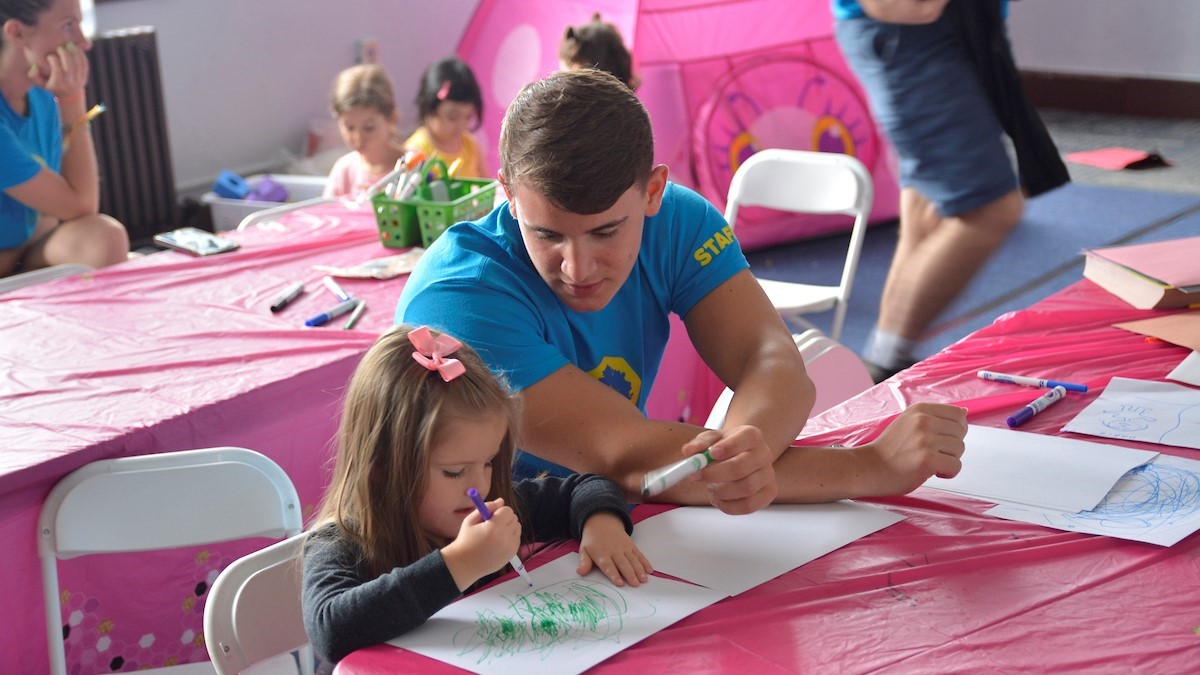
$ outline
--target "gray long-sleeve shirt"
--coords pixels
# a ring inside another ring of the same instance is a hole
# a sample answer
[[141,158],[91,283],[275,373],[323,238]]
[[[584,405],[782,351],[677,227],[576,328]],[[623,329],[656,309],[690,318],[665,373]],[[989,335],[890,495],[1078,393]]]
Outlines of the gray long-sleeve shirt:
[[[421,625],[429,617],[461,595],[438,549],[409,565],[395,568],[374,580],[366,575],[359,547],[340,535],[335,525],[330,524],[315,530],[305,546],[302,605],[306,630],[317,655],[333,663],[357,649],[384,642]],[[564,479],[551,477],[518,482],[513,488],[519,511],[530,521],[522,526],[531,528],[537,541],[581,537],[584,522],[597,512],[609,511],[623,519],[627,533],[633,530],[622,491],[606,478],[590,474],[577,474]]]

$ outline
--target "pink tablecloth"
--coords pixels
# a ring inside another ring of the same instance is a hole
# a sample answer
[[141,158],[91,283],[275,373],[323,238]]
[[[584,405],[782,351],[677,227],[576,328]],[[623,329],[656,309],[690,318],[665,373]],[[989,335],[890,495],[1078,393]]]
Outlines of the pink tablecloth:
[[[362,354],[393,321],[396,302],[405,279],[341,281],[348,293],[366,299],[369,307],[354,330],[341,330],[345,317],[317,329],[304,328],[303,320],[336,304],[313,265],[344,266],[400,252],[379,245],[373,214],[330,203],[285,216],[275,226],[227,235],[242,242],[241,250],[202,259],[167,251],[74,279],[64,279],[0,296],[0,526],[0,539],[9,544],[0,564],[0,610],[4,615],[0,644],[0,672],[42,672],[46,656],[35,533],[37,515],[45,495],[59,478],[93,460],[219,445],[245,446],[268,455],[286,470],[298,489],[307,517],[321,497],[338,417],[341,391]],[[224,565],[267,542],[240,542],[167,553],[92,557],[59,564],[71,631],[67,639],[68,665],[82,674],[207,659],[202,632],[203,595]],[[669,346],[649,408],[658,418],[704,417],[721,386],[703,366],[680,329]],[[279,314],[267,310],[282,289],[296,281],[305,281],[306,292]]]
[[[8,546],[0,564],[0,606],[4,613],[0,660],[4,672],[43,672],[47,661],[34,528],[42,500],[56,480],[85,463],[99,459],[220,445],[244,446],[265,453],[283,466],[295,483],[307,513],[320,498],[341,390],[360,356],[392,319],[402,281],[346,280],[345,290],[368,301],[368,308],[355,330],[341,330],[344,318],[319,329],[304,328],[304,319],[336,304],[313,264],[347,265],[396,252],[379,245],[372,214],[333,206],[287,217],[288,227],[229,234],[243,243],[240,250],[203,259],[166,251],[79,278],[60,280],[0,296],[0,510],[0,537]],[[68,661],[87,673],[207,658],[201,631],[202,595],[224,564],[263,542],[243,542],[147,556],[98,556],[59,564],[73,628],[68,639]],[[272,298],[293,281],[305,281],[308,291],[281,313],[267,311]]]
[[[1200,668],[1200,538],[1195,534],[1171,548],[1054,530],[983,516],[988,504],[922,487],[906,497],[873,500],[907,519],[749,591],[706,608],[600,664],[595,672],[1036,672],[1197,672]],[[1004,417],[1028,401],[1033,390],[979,381],[974,372],[985,368],[1087,383],[1093,390],[1058,403],[1022,428],[1051,435],[1096,397],[1113,375],[1159,380],[1188,353],[1183,349],[1109,327],[1112,322],[1149,315],[1129,308],[1088,282],[1081,282],[1024,311],[1013,313],[889,381],[812,420],[801,443],[861,443],[874,437],[905,403],[926,400],[954,402],[969,408],[971,423],[1002,427]],[[355,652],[339,664],[338,673],[449,672],[449,666],[384,645]],[[1197,457],[1196,451],[1152,445],[1163,453]],[[637,506],[634,515],[641,519],[656,511]]]

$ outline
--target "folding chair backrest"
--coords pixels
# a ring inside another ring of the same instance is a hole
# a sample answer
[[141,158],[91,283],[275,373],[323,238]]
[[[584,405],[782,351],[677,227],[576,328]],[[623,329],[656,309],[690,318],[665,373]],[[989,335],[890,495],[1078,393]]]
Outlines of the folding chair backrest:
[[85,465],[60,480],[46,498],[39,517],[38,538],[52,673],[65,672],[61,614],[56,561],[98,553],[147,551],[257,537],[281,538],[299,533],[303,527],[298,494],[284,471],[269,458],[247,449],[224,447],[104,460]]
[[312,673],[313,659],[303,621],[301,605],[302,565],[301,554],[307,534],[301,534],[240,558],[222,571],[211,588],[205,607],[204,622],[206,643],[212,663],[220,675],[239,673],[273,659],[280,660],[295,672],[295,662],[289,653],[300,650],[301,673]]
[[731,181],[725,214],[726,220],[736,232],[739,207],[756,206],[807,214],[845,214],[854,218],[842,273],[838,285],[823,285],[782,282],[761,282],[782,317],[796,323],[806,323],[803,314],[834,309],[835,313],[829,333],[836,340],[840,335],[873,201],[873,183],[869,172],[859,160],[846,154],[780,149],[765,149],[754,154],[741,164]]
[[735,224],[738,206],[758,206],[801,213],[824,214],[867,215],[873,198],[870,172],[855,158],[845,154],[781,149],[765,149],[754,154],[739,167],[731,182],[725,216],[730,225]]

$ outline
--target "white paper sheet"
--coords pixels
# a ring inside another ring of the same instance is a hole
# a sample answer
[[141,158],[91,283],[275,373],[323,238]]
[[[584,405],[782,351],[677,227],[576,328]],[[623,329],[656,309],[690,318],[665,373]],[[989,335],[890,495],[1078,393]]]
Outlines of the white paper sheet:
[[1101,395],[1064,427],[1064,431],[1068,431],[1102,437],[1132,440],[1196,449],[1200,449],[1200,390],[1169,383],[1114,377]]
[[965,439],[966,445],[961,472],[953,479],[931,477],[923,485],[988,500],[1019,503],[1058,511],[1077,512],[1094,508],[1120,478],[1131,469],[1149,461],[1159,453],[1105,444],[990,427],[970,425]]
[[1160,455],[1148,464],[1135,468],[1122,477],[1101,503],[1094,509],[1077,513],[1056,512],[1014,505],[1001,505],[987,511],[988,515],[1011,520],[1041,525],[1057,529],[1095,534],[1167,546],[1173,545],[1200,528],[1200,461],[1165,455]]
[[578,673],[700,609],[725,598],[722,594],[701,587],[655,576],[640,587],[615,587],[596,571],[583,578],[576,575],[577,555],[569,554],[529,571],[536,585],[532,590],[518,577],[463,598],[441,610],[420,627],[388,643],[478,673]]
[[681,507],[657,515],[637,524],[633,539],[657,571],[694,582],[732,596],[743,592],[871,533],[903,520],[903,516],[871,505],[842,501],[833,503],[802,505],[773,505],[747,515],[730,516],[712,507]]
[[1200,352],[1193,351],[1174,369],[1167,376],[1167,378],[1195,386],[1200,386]]

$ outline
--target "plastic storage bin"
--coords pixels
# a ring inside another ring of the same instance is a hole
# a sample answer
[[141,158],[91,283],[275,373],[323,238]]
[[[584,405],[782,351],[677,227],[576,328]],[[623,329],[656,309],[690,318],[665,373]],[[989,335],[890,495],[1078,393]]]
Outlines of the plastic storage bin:
[[[210,206],[215,231],[235,230],[244,218],[253,213],[280,205],[281,203],[250,200],[228,199],[220,197],[212,192],[206,192],[200,200]],[[322,196],[326,181],[326,176],[289,175],[269,174],[272,179],[285,187],[288,192],[287,202],[297,202]],[[261,174],[246,178],[252,190],[266,175]]]
[[430,199],[429,187],[423,184],[418,187],[414,197],[402,200],[389,198],[384,194],[377,194],[372,199],[381,242],[386,247],[401,248],[419,245],[430,246],[440,234],[455,223],[477,219],[487,214],[494,206],[498,183],[495,179],[452,179],[448,185],[450,201],[434,201]]

